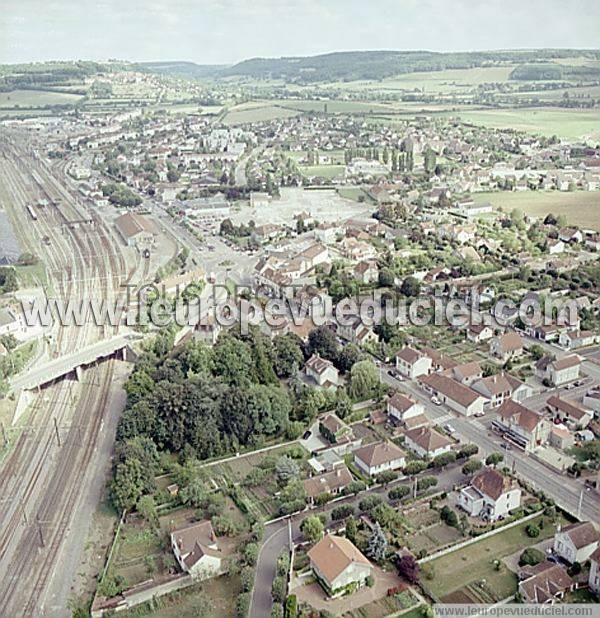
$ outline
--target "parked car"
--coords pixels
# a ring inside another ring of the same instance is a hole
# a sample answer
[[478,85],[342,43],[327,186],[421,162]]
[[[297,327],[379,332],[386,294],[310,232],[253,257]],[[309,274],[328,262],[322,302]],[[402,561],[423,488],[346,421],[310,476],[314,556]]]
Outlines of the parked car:
[[447,424],[443,425],[444,430],[450,434],[456,433],[455,432],[455,430],[450,424],[446,423]]
[[437,406],[442,405],[442,403],[440,399],[436,396],[432,396],[431,398],[431,402],[435,405]]
[[312,434],[313,433],[309,430],[306,430],[302,436],[303,441],[304,440],[307,440]]
[[506,442],[502,442],[500,445],[502,449],[509,451],[507,450],[512,450],[512,446],[508,443]]
[[475,417],[481,417],[485,416],[485,412],[483,411],[479,411],[474,414]]

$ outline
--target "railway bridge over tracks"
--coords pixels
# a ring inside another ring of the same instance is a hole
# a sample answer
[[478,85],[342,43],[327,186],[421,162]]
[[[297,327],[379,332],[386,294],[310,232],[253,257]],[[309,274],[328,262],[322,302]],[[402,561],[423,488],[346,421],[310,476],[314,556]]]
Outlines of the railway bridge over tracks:
[[81,378],[82,373],[85,368],[103,360],[120,354],[122,359],[133,361],[136,356],[131,346],[135,341],[139,341],[143,337],[136,335],[121,335],[95,343],[76,351],[39,365],[24,373],[13,378],[10,382],[10,388],[12,392],[18,393],[25,390],[34,390],[71,375],[77,379]]

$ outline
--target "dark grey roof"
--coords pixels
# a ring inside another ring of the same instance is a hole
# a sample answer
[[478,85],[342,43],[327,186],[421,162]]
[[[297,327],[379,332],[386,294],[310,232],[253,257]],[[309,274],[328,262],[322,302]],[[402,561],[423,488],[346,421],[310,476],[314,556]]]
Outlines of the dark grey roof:
[[18,243],[6,213],[0,211],[0,265],[11,264],[17,261],[21,253],[21,250]]

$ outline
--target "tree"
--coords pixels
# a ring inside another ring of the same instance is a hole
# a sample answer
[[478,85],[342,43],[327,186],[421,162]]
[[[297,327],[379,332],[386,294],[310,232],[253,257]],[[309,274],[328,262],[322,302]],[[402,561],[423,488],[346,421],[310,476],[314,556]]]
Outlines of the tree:
[[414,278],[416,277],[408,276],[403,282],[400,288],[400,292],[405,296],[410,297],[417,297],[420,293],[421,285],[418,279]]
[[275,468],[278,482],[282,485],[286,484],[291,480],[299,478],[300,471],[299,464],[288,456],[285,455],[278,458]]
[[519,558],[519,565],[522,566],[526,565],[533,566],[537,565],[545,560],[545,554],[539,550],[532,548],[526,548],[521,554]]
[[454,510],[449,507],[450,506],[445,505],[440,512],[440,518],[448,525],[454,527],[458,527],[458,518]]
[[338,351],[338,346],[335,335],[331,329],[325,326],[320,326],[309,333],[307,348],[307,352],[310,356],[315,353],[318,354],[324,358],[334,361],[337,357]]
[[432,462],[434,468],[443,468],[456,460],[456,453],[452,451],[443,453],[435,457]]
[[375,479],[377,483],[385,485],[397,479],[398,477],[398,473],[392,470],[385,470],[376,475]]
[[378,370],[374,363],[370,360],[358,361],[352,368],[350,384],[350,396],[356,400],[363,400],[372,396],[379,385],[379,375]]
[[336,507],[332,510],[330,515],[333,522],[334,521],[344,519],[354,514],[354,507],[349,504],[345,505],[341,505]]
[[341,492],[345,495],[355,495],[366,489],[366,484],[362,481],[358,480],[354,480],[349,483]]
[[409,554],[405,554],[398,562],[398,573],[411,584],[416,584],[419,579],[419,566],[414,557]]
[[272,585],[272,596],[275,603],[281,604],[285,600],[286,592],[286,582],[285,578],[281,576],[278,576],[274,578]]
[[494,452],[487,456],[487,457],[485,461],[486,465],[491,465],[495,466],[501,462],[503,461],[504,457],[501,453],[495,452]]
[[482,468],[482,463],[479,459],[471,458],[463,465],[462,469],[462,473],[466,475],[471,475]]
[[300,527],[305,539],[309,542],[315,542],[321,538],[324,531],[324,527],[323,523],[319,517],[315,515],[305,518],[301,523]]
[[525,530],[527,535],[531,538],[536,538],[538,537],[540,533],[540,529],[536,524],[532,523],[531,523],[527,525]]
[[351,516],[345,519],[345,537],[349,540],[354,544],[356,544],[358,532],[358,525],[354,517]]
[[365,497],[359,502],[358,506],[360,511],[367,512],[371,511],[375,507],[383,502],[383,498],[376,494],[372,494],[374,495],[369,495]]
[[377,563],[382,563],[385,558],[388,545],[387,539],[378,521],[376,522],[371,535],[368,541],[367,548],[367,555],[374,559]]
[[111,494],[112,502],[118,510],[131,509],[138,501],[144,492],[146,485],[146,474],[140,461],[134,458],[130,458],[117,465],[111,486]]
[[395,278],[393,271],[389,268],[383,268],[379,270],[378,277],[378,281],[380,286],[385,287],[393,287]]
[[457,459],[461,459],[469,457],[478,453],[479,449],[478,445],[472,444],[466,444],[460,448],[460,449],[457,453]]
[[410,487],[406,485],[399,485],[395,487],[388,492],[388,498],[391,500],[399,500],[405,497],[411,493]]
[[276,337],[274,341],[275,365],[275,371],[279,377],[289,377],[296,373],[299,368],[302,364],[304,359],[299,339],[293,334],[284,335]]
[[249,592],[244,592],[239,594],[236,601],[236,614],[237,618],[246,618],[248,615],[250,604],[251,596]]
[[242,568],[240,574],[240,578],[243,592],[250,592],[253,588],[255,576],[255,571],[253,567],[247,565]]
[[414,460],[409,462],[404,466],[403,470],[404,474],[410,476],[415,475],[419,473],[424,470],[427,466],[426,462],[419,460]]
[[437,485],[438,479],[434,476],[425,476],[417,480],[417,491],[424,491],[428,489]]
[[258,558],[259,549],[258,544],[253,542],[248,542],[244,549],[243,556],[245,563],[250,566],[255,566]]
[[153,496],[149,495],[144,495],[137,501],[136,509],[141,516],[147,521],[154,526],[158,526],[159,521],[157,513],[156,506]]

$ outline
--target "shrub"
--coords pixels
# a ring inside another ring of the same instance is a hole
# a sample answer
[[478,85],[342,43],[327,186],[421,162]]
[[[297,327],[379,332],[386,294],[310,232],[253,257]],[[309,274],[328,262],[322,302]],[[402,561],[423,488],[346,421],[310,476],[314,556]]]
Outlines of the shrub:
[[448,525],[454,527],[458,527],[458,518],[454,510],[447,506],[444,506],[441,510],[440,514],[440,518]]
[[378,495],[372,495],[364,498],[360,501],[358,506],[360,511],[369,512],[375,507],[383,502],[383,498]]
[[376,475],[375,479],[377,483],[384,485],[390,483],[398,478],[398,473],[392,470],[386,470]]
[[531,538],[535,538],[539,537],[540,531],[539,527],[535,524],[528,524],[525,531],[527,535]]
[[411,493],[410,487],[405,485],[400,485],[395,487],[388,492],[388,498],[391,500],[399,500],[405,497]]
[[427,476],[417,480],[417,491],[424,491],[430,488],[437,485],[438,481],[437,477],[431,476]]
[[332,521],[335,521],[343,519],[354,514],[354,507],[351,505],[341,505],[334,508],[331,512],[331,517]]
[[519,565],[522,566],[527,565],[534,566],[544,561],[545,557],[544,553],[534,548],[526,548],[521,554],[519,560]]

